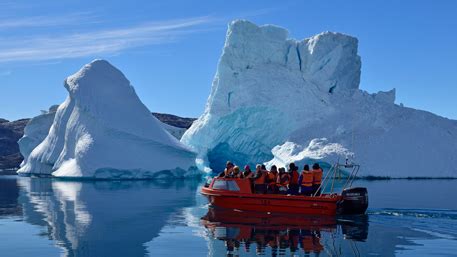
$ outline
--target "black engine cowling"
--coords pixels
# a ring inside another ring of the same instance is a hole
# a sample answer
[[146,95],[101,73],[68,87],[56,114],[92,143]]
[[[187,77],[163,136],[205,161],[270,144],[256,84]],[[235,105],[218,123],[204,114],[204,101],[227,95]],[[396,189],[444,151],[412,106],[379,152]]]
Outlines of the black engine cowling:
[[338,204],[338,214],[344,215],[351,214],[364,214],[368,207],[368,193],[367,188],[357,187],[355,188],[350,188],[343,190],[342,195],[342,200]]

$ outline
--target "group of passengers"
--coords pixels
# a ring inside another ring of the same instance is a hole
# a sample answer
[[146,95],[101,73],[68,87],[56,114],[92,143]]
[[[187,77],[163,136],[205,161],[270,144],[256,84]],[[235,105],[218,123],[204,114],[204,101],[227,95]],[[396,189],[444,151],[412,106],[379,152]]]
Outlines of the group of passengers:
[[299,195],[299,194],[307,196],[315,195],[319,195],[321,191],[321,186],[323,171],[317,162],[313,164],[312,169],[306,164],[301,172],[299,172],[299,168],[294,163],[290,163],[288,171],[283,167],[279,168],[273,164],[269,170],[266,169],[265,165],[257,164],[255,172],[252,171],[249,165],[245,166],[242,172],[239,167],[228,161],[225,170],[218,176],[222,177],[231,178],[250,179],[253,183],[253,188],[255,193],[264,194],[282,194]]

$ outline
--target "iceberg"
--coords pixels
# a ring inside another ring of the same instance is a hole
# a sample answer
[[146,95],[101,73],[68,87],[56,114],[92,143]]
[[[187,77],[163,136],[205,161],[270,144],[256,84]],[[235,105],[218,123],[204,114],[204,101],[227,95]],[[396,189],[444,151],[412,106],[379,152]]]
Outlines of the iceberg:
[[[35,147],[36,147],[46,138],[53,123],[56,112],[59,105],[52,105],[48,111],[44,111],[39,115],[31,119],[27,124],[24,129],[24,135],[20,138],[18,142],[19,148],[21,154],[24,158],[25,161]],[[173,126],[157,120],[166,131],[179,140],[182,136],[187,129]],[[25,162],[21,162],[21,167],[25,165]]]
[[[58,108],[54,115],[52,124],[46,137],[28,154],[31,148],[36,143],[22,143],[24,152],[27,157],[18,172],[20,174],[31,174],[50,175],[58,177],[85,178],[130,179],[155,178],[166,176],[182,177],[198,174],[195,164],[195,153],[190,150],[167,132],[159,122],[139,99],[130,83],[120,71],[104,60],[95,60],[65,80],[64,85],[69,93],[68,97]],[[36,123],[38,128],[45,130],[49,122],[38,122],[31,120],[29,127]],[[35,134],[31,130],[29,134]]]
[[453,164],[457,161],[457,121],[444,118],[425,111],[404,107],[395,103],[395,90],[370,94],[360,89],[361,59],[357,52],[358,42],[356,38],[339,33],[325,32],[300,41],[288,38],[288,30],[272,25],[258,26],[246,20],[236,20],[229,24],[224,47],[204,112],[180,140],[198,153],[198,158],[204,161],[204,165],[219,172],[228,159],[240,164],[265,163],[283,165],[289,162],[317,161],[329,164],[349,156],[362,165],[362,175],[400,177],[457,177],[457,170]]
[[173,136],[177,139],[180,140],[187,129],[185,128],[176,127],[159,121],[164,129]]
[[19,139],[18,143],[20,152],[24,159],[21,166],[25,165],[25,161],[33,150],[36,147],[45,139],[53,122],[58,105],[52,105],[48,111],[41,114],[31,119],[27,124],[24,129],[24,135]]

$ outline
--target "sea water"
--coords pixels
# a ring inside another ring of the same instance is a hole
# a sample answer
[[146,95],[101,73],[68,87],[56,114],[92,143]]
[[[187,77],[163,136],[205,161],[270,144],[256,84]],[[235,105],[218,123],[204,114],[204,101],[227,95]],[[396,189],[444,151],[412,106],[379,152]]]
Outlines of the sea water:
[[383,180],[373,181],[357,180],[355,185],[368,187],[370,205],[366,216],[332,217],[286,216],[282,215],[246,213],[236,210],[216,210],[208,207],[206,199],[199,194],[199,189],[204,182],[199,180],[153,181],[65,181],[47,178],[32,178],[12,176],[0,176],[0,257],[21,256],[112,256],[296,256],[457,256],[457,180]]

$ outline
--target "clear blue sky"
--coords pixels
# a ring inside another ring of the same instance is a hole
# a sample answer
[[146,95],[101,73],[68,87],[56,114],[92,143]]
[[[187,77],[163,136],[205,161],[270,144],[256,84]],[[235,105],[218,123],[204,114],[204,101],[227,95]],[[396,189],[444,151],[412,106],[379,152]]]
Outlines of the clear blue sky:
[[274,24],[287,28],[293,38],[302,39],[327,30],[349,34],[359,39],[359,53],[362,58],[362,78],[360,87],[369,92],[397,88],[397,103],[402,103],[406,106],[430,111],[457,120],[457,1],[452,0],[408,1],[328,1],[324,0],[306,1],[179,1],[175,0],[159,1],[102,1],[29,1],[1,0],[0,7],[0,117],[12,120],[37,115],[41,109],[47,109],[50,105],[63,102],[67,94],[63,86],[64,78],[74,73],[83,65],[96,58],[106,59],[123,71],[136,89],[139,96],[151,111],[172,113],[183,116],[198,117],[203,111],[223,45],[228,21],[240,18],[247,19],[259,24]]

